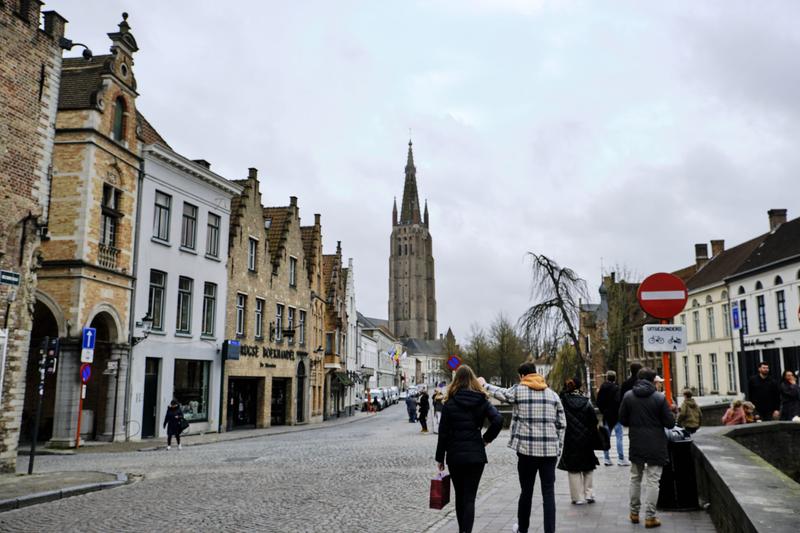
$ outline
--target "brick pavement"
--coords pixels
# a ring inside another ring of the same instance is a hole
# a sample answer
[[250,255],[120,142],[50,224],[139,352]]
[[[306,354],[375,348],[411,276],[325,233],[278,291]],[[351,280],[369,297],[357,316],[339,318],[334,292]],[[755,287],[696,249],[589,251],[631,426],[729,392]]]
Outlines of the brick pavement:
[[[593,482],[596,500],[596,504],[577,506],[571,504],[566,471],[556,470],[556,486],[557,532],[582,532],[613,533],[631,531],[644,531],[643,521],[638,525],[631,524],[628,519],[629,468],[615,465],[607,467],[603,465],[602,453],[598,452],[599,465],[595,471]],[[513,458],[512,467],[508,467],[509,461],[504,460],[500,468],[506,472],[503,479],[486,490],[479,490],[474,533],[487,533],[510,532],[516,521],[517,499],[519,495],[519,486],[513,461],[517,458],[505,445],[508,433],[504,431],[497,440],[502,440],[504,453]],[[673,512],[659,511],[662,527],[651,530],[666,533],[712,533],[716,531],[709,515],[705,511],[685,512]],[[539,533],[543,531],[541,520],[541,507],[542,501],[537,478],[532,507],[530,533]],[[442,533],[458,533],[458,527],[455,518],[453,493],[446,522],[437,524],[428,531]],[[489,456],[490,462],[500,454],[494,443]]]

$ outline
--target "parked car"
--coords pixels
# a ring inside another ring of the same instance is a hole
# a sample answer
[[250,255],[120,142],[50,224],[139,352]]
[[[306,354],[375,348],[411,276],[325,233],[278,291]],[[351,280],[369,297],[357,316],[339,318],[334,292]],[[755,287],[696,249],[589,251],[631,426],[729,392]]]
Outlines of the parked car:
[[390,396],[392,400],[392,403],[395,404],[399,402],[399,391],[398,387],[394,386],[393,386],[389,388],[389,390]]

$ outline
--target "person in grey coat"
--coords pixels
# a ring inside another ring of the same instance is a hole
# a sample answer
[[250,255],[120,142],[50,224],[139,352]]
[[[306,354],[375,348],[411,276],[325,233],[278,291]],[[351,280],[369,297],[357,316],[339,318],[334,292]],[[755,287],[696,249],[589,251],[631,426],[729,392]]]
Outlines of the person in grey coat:
[[[637,375],[639,379],[623,398],[620,406],[619,421],[629,429],[631,472],[630,499],[630,521],[635,524],[639,523],[639,513],[643,498],[645,506],[645,528],[652,528],[660,526],[661,522],[656,516],[656,506],[662,469],[669,462],[666,437],[664,429],[674,427],[675,423],[673,414],[663,393],[657,392],[654,382],[656,372],[648,368],[642,368]],[[641,491],[643,479],[645,491]]]

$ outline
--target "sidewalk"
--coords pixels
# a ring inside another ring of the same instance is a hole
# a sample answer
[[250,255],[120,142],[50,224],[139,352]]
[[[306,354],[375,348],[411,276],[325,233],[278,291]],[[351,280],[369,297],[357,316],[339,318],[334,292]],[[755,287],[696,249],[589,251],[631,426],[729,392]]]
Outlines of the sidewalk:
[[[318,430],[355,422],[378,415],[375,413],[369,413],[358,411],[352,416],[334,419],[319,423],[290,426],[277,426],[266,428],[239,430],[221,433],[186,434],[181,436],[183,447],[189,447],[231,441],[306,431]],[[166,437],[132,441],[111,443],[94,441],[82,442],[81,447],[77,449],[50,449],[37,446],[37,455],[47,455],[51,454],[64,455],[79,453],[114,453],[140,451],[145,452],[164,449],[166,445]],[[31,452],[29,446],[18,450],[18,455],[27,455]]]
[[[622,531],[644,531],[643,519],[639,525],[630,524],[628,516],[629,467],[603,466],[601,452],[598,456],[601,463],[594,472],[593,482],[596,500],[596,504],[576,506],[571,504],[566,472],[557,469],[555,491],[557,515],[557,531],[580,532],[615,533]],[[516,521],[517,503],[520,491],[515,467],[505,478],[485,494],[479,496],[476,506],[476,516],[473,531],[477,533],[511,532]],[[662,527],[652,530],[662,533],[714,533],[716,530],[708,513],[704,511],[682,512],[659,511],[658,516],[662,522]],[[533,500],[529,533],[542,533],[542,501],[538,477]],[[455,494],[451,490],[451,502],[448,506],[450,512],[445,523],[433,530],[442,533],[458,533],[454,510]]]
[[56,472],[52,473],[27,475],[0,475],[0,512],[95,491],[115,487],[127,483],[128,479],[126,475],[100,472]]

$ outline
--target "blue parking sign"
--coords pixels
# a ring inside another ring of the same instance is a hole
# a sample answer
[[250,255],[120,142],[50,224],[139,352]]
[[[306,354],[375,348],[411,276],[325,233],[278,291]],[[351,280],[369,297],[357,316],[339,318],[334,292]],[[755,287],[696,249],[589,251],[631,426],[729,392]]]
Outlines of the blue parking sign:
[[92,350],[95,348],[96,328],[86,327],[82,331],[82,349],[88,349]]
[[735,303],[734,303],[731,310],[732,314],[732,318],[734,330],[738,330],[741,328],[740,319],[739,306]]

